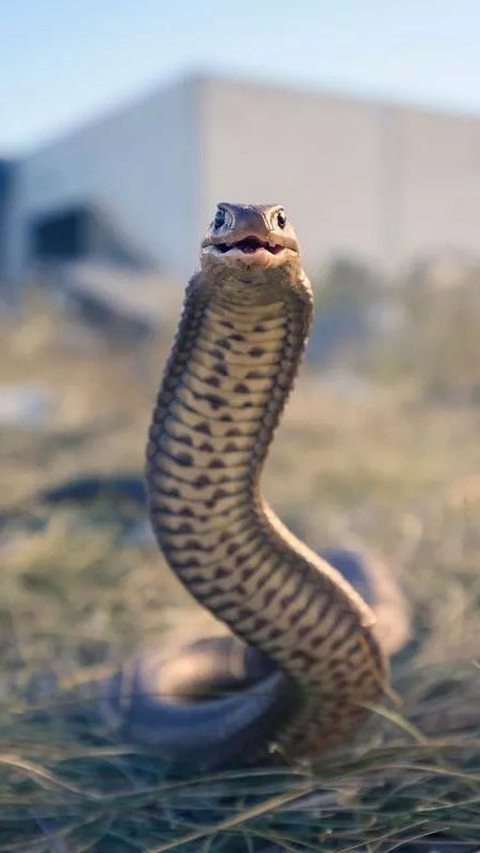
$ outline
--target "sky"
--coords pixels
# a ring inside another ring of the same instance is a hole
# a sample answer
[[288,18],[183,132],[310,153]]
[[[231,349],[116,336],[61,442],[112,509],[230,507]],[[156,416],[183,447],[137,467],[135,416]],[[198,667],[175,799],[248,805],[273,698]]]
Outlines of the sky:
[[179,77],[194,72],[217,72],[340,92],[405,101],[436,108],[480,114],[480,0],[0,0],[0,155],[26,150],[105,110]]

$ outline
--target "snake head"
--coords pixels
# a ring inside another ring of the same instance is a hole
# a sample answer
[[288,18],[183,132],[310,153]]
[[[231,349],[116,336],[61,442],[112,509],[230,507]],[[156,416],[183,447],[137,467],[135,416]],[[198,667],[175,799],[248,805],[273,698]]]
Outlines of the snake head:
[[299,247],[295,232],[286,215],[284,208],[280,205],[251,205],[222,202],[217,205],[215,215],[201,244],[201,263],[203,267],[212,265],[237,266],[260,268],[275,268],[299,259]]

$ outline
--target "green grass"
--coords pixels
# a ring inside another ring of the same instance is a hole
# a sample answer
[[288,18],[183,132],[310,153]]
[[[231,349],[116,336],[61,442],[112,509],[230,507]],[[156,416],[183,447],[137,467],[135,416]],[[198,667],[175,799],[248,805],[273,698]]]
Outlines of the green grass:
[[[142,645],[219,629],[211,619],[200,611],[168,571],[151,542],[125,541],[119,508],[101,505],[85,510],[66,508],[52,512],[30,506],[32,523],[13,520],[2,530],[0,628],[0,851],[178,851],[220,853],[267,850],[273,845],[285,851],[333,851],[448,850],[446,839],[457,839],[460,850],[480,850],[480,442],[480,407],[473,401],[435,396],[426,377],[392,358],[383,362],[381,382],[367,382],[350,394],[340,393],[311,366],[303,372],[275,440],[264,477],[264,489],[282,518],[313,547],[360,542],[380,554],[399,578],[412,605],[416,639],[394,665],[391,677],[402,704],[385,703],[351,742],[326,755],[312,767],[239,771],[206,778],[177,779],[155,755],[87,735],[80,721],[71,719],[72,703],[89,695],[86,686],[93,675],[109,670]],[[36,297],[14,330],[1,328],[0,381],[50,381],[60,392],[60,407],[52,423],[35,431],[2,428],[3,470],[9,485],[2,497],[4,507],[22,503],[38,487],[79,472],[141,469],[150,408],[168,345],[167,336],[126,349],[106,337],[91,334],[86,344],[73,317],[59,316]],[[34,675],[49,666],[60,681],[54,688]],[[36,714],[24,699],[28,690],[36,692]]]

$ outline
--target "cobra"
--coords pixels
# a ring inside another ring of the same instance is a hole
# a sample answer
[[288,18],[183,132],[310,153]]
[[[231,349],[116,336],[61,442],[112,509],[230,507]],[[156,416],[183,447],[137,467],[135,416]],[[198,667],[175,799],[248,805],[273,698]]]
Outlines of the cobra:
[[294,381],[312,322],[312,288],[304,272],[297,238],[282,206],[220,203],[201,245],[200,266],[187,286],[183,310],[154,409],[147,449],[146,480],[149,513],[158,544],[170,567],[195,598],[230,629],[230,635],[202,640],[186,648],[141,655],[108,683],[107,698],[112,719],[120,721],[123,735],[132,741],[153,746],[166,758],[212,770],[249,757],[256,760],[278,753],[287,760],[315,757],[353,732],[385,690],[388,680],[386,648],[382,648],[373,610],[339,571],[291,534],[261,496],[260,476],[271,440]]

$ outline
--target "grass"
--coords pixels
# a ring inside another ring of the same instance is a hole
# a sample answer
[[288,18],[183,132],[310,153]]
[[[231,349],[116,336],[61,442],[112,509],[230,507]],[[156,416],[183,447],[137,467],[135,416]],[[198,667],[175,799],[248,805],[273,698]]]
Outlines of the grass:
[[[378,707],[357,737],[309,767],[246,769],[205,778],[178,779],[156,756],[88,734],[80,718],[72,721],[72,702],[85,697],[91,676],[111,668],[143,644],[218,630],[216,624],[193,604],[162,562],[151,539],[125,536],[125,528],[139,532],[143,519],[137,509],[100,504],[86,509],[67,507],[53,511],[29,502],[37,488],[83,471],[140,470],[151,403],[168,346],[169,334],[127,345],[103,333],[86,332],[73,315],[58,309],[33,295],[12,331],[8,322],[0,332],[0,382],[46,382],[58,392],[58,407],[46,425],[35,430],[2,427],[3,471],[9,486],[2,499],[4,508],[23,505],[23,514],[2,529],[2,595],[0,609],[0,851],[101,851],[106,853],[173,850],[209,853],[268,851],[474,851],[480,849],[480,573],[477,566],[480,547],[480,407],[473,401],[432,395],[429,379],[407,366],[397,370],[391,348],[380,370],[352,377],[350,361],[346,384],[311,365],[303,372],[274,442],[263,484],[280,516],[313,547],[362,543],[382,555],[400,579],[414,610],[415,637],[408,650],[393,663],[393,683],[403,703]],[[37,675],[50,667],[52,679]]]

